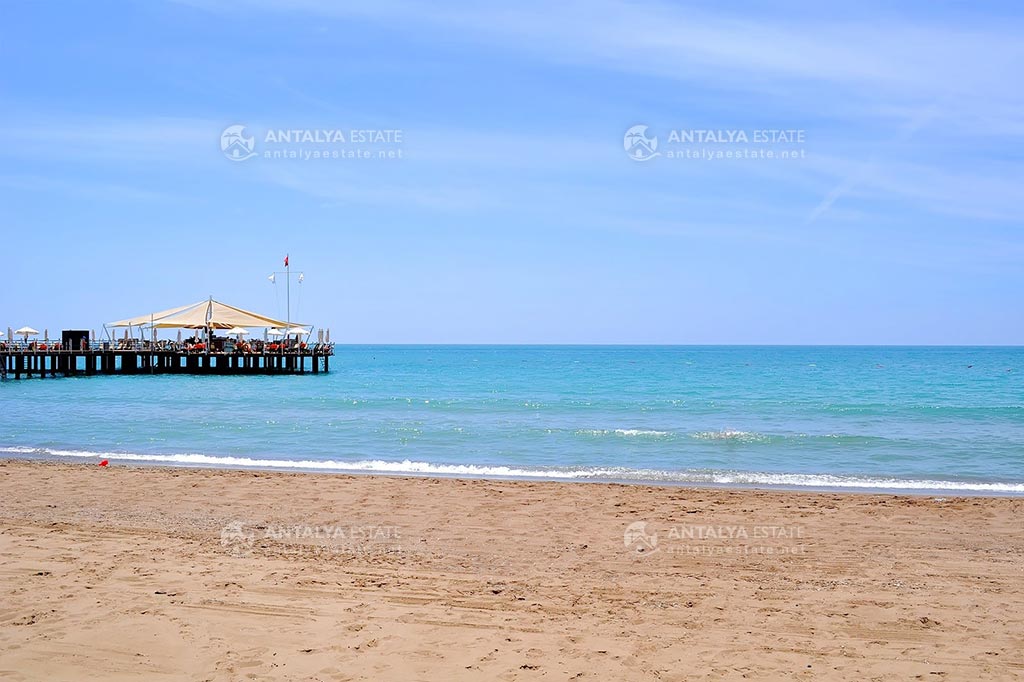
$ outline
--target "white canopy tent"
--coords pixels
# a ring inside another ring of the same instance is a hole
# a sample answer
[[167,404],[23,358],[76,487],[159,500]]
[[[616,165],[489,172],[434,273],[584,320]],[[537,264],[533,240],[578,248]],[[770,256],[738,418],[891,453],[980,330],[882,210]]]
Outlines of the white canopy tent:
[[104,326],[113,327],[126,327],[141,326],[166,317],[209,302],[204,300],[203,302],[195,303],[145,315],[109,323]]
[[[109,327],[149,326],[155,329],[165,328],[214,329],[229,330],[233,328],[265,327],[288,327],[287,322],[249,311],[217,301],[211,298],[204,301],[109,323]],[[291,323],[296,326],[301,323]]]

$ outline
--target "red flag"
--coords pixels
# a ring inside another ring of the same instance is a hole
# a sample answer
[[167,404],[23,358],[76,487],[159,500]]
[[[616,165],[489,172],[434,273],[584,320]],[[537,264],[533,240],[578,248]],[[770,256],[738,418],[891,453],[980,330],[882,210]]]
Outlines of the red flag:
[[284,265],[287,269],[289,261],[287,254],[284,260]]
[[105,459],[104,459],[97,465],[102,467],[106,467],[109,465],[109,461]]

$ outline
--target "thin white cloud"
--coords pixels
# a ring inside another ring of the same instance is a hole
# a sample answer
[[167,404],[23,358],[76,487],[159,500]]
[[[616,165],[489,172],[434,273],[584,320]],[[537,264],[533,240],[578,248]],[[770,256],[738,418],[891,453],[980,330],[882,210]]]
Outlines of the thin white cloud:
[[[1024,59],[1024,44],[1018,38],[1022,27],[1006,23],[968,29],[938,22],[911,21],[870,12],[858,20],[829,21],[803,16],[799,10],[774,7],[755,15],[655,2],[626,2],[619,0],[553,3],[526,0],[511,6],[468,2],[429,4],[406,2],[338,3],[328,0],[251,0],[242,4],[249,10],[315,14],[323,17],[372,21],[396,31],[442,30],[447,40],[512,51],[547,60],[697,83],[716,88],[762,90],[770,78],[775,84],[793,82],[839,89],[855,101],[883,99],[916,107],[923,101],[948,100],[949,104],[938,116],[955,122],[982,119],[986,110],[998,110],[1010,126],[1022,123],[1020,89],[1010,88]],[[237,3],[197,0],[188,4],[220,12],[238,12]],[[800,97],[813,103],[813,91]]]
[[813,156],[801,171],[821,180],[832,178],[832,183],[822,201],[808,217],[807,223],[819,218],[842,196],[850,195],[859,200],[867,199],[873,202],[899,202],[927,213],[972,219],[1010,222],[1024,220],[1024,204],[1019,201],[1017,188],[1024,184],[1024,174],[1016,164],[992,162],[982,165],[972,162],[959,165],[954,155],[942,164],[914,163],[898,156],[890,157],[882,153],[869,163],[842,157]]
[[[444,212],[512,211],[527,215],[571,205],[583,221],[624,212],[657,221],[660,213],[691,209],[684,201],[710,187],[741,186],[749,182],[768,183],[790,193],[820,192],[821,199],[804,222],[817,222],[842,199],[896,202],[939,215],[1003,221],[1024,219],[1024,209],[1016,198],[1024,176],[1012,165],[951,158],[912,161],[899,149],[892,155],[884,144],[869,158],[814,152],[801,162],[711,165],[662,163],[642,168],[626,160],[616,131],[601,139],[581,133],[572,135],[469,131],[462,128],[407,130],[407,159],[354,168],[329,164],[273,162],[231,163],[222,158],[218,145],[222,121],[174,117],[83,120],[53,117],[45,120],[6,122],[0,129],[0,156],[31,160],[50,159],[61,162],[61,179],[44,182],[41,175],[6,174],[0,183],[5,187],[74,193],[73,182],[81,185],[80,195],[158,198],[163,193],[128,181],[132,169],[146,164],[157,170],[170,163],[180,172],[277,186],[335,204],[349,202],[387,206],[403,203]],[[753,219],[737,207],[733,192],[708,192],[697,209],[700,215],[723,211]],[[799,204],[784,201],[774,219],[800,223]],[[891,140],[893,145],[910,140],[913,126]]]
[[202,157],[217,158],[220,131],[224,128],[225,123],[199,119],[171,117],[80,118],[66,115],[2,120],[0,124],[0,156],[62,161],[95,160],[141,161],[154,164],[164,161],[196,159]]
[[26,192],[54,193],[92,201],[156,201],[181,200],[180,196],[173,192],[132,185],[83,179],[70,180],[29,174],[0,176],[0,187]]

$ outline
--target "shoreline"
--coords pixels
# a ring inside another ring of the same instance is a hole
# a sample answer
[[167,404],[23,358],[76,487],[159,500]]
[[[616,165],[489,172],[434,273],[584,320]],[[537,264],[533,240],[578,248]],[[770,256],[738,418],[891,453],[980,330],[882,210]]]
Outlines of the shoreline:
[[[364,476],[510,481],[633,485],[654,487],[720,490],[756,490],[800,493],[871,494],[905,496],[1024,498],[1024,491],[976,489],[956,487],[958,483],[978,485],[1023,486],[1017,483],[906,479],[906,482],[941,483],[944,487],[894,487],[863,485],[834,486],[807,484],[726,482],[580,476],[508,475],[468,472],[413,471],[305,466],[299,467],[221,463],[151,461],[116,452],[71,454],[54,454],[45,452],[46,448],[9,446],[0,450],[0,461],[35,461],[74,464],[88,464],[104,458],[114,458],[118,466],[237,471],[265,471],[269,472]],[[826,478],[832,474],[777,474],[764,472],[768,475],[799,476]],[[423,466],[456,467],[476,465],[435,465],[424,461]],[[480,468],[507,469],[508,465],[484,465]],[[143,455],[147,457],[171,457],[174,455]],[[392,465],[405,463],[382,460]],[[224,456],[223,459],[238,459],[233,456]]]
[[762,678],[895,679],[949,675],[949,679],[1008,679],[1024,670],[1023,500],[1010,497],[949,497],[653,486],[362,475],[315,476],[285,472],[4,460],[0,464],[0,601],[0,674],[9,679],[259,679],[560,679],[593,680]]

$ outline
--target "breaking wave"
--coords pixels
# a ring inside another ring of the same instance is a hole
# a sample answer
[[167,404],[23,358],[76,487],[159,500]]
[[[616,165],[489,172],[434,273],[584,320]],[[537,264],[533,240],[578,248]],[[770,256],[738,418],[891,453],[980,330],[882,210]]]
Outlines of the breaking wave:
[[620,429],[585,429],[576,431],[577,435],[592,436],[605,436],[610,435],[628,437],[654,437],[658,438],[672,436],[671,432],[665,431],[642,429]]
[[0,448],[0,453],[15,456],[52,457],[83,459],[106,459],[118,461],[219,468],[293,469],[326,472],[395,474],[486,478],[527,478],[552,480],[617,481],[662,483],[784,487],[791,488],[890,490],[904,491],[952,491],[1024,494],[1024,483],[939,480],[819,474],[782,473],[698,469],[677,471],[615,467],[542,467],[472,464],[442,464],[417,461],[360,460],[356,461],[264,459],[198,454],[147,454],[18,447]]

